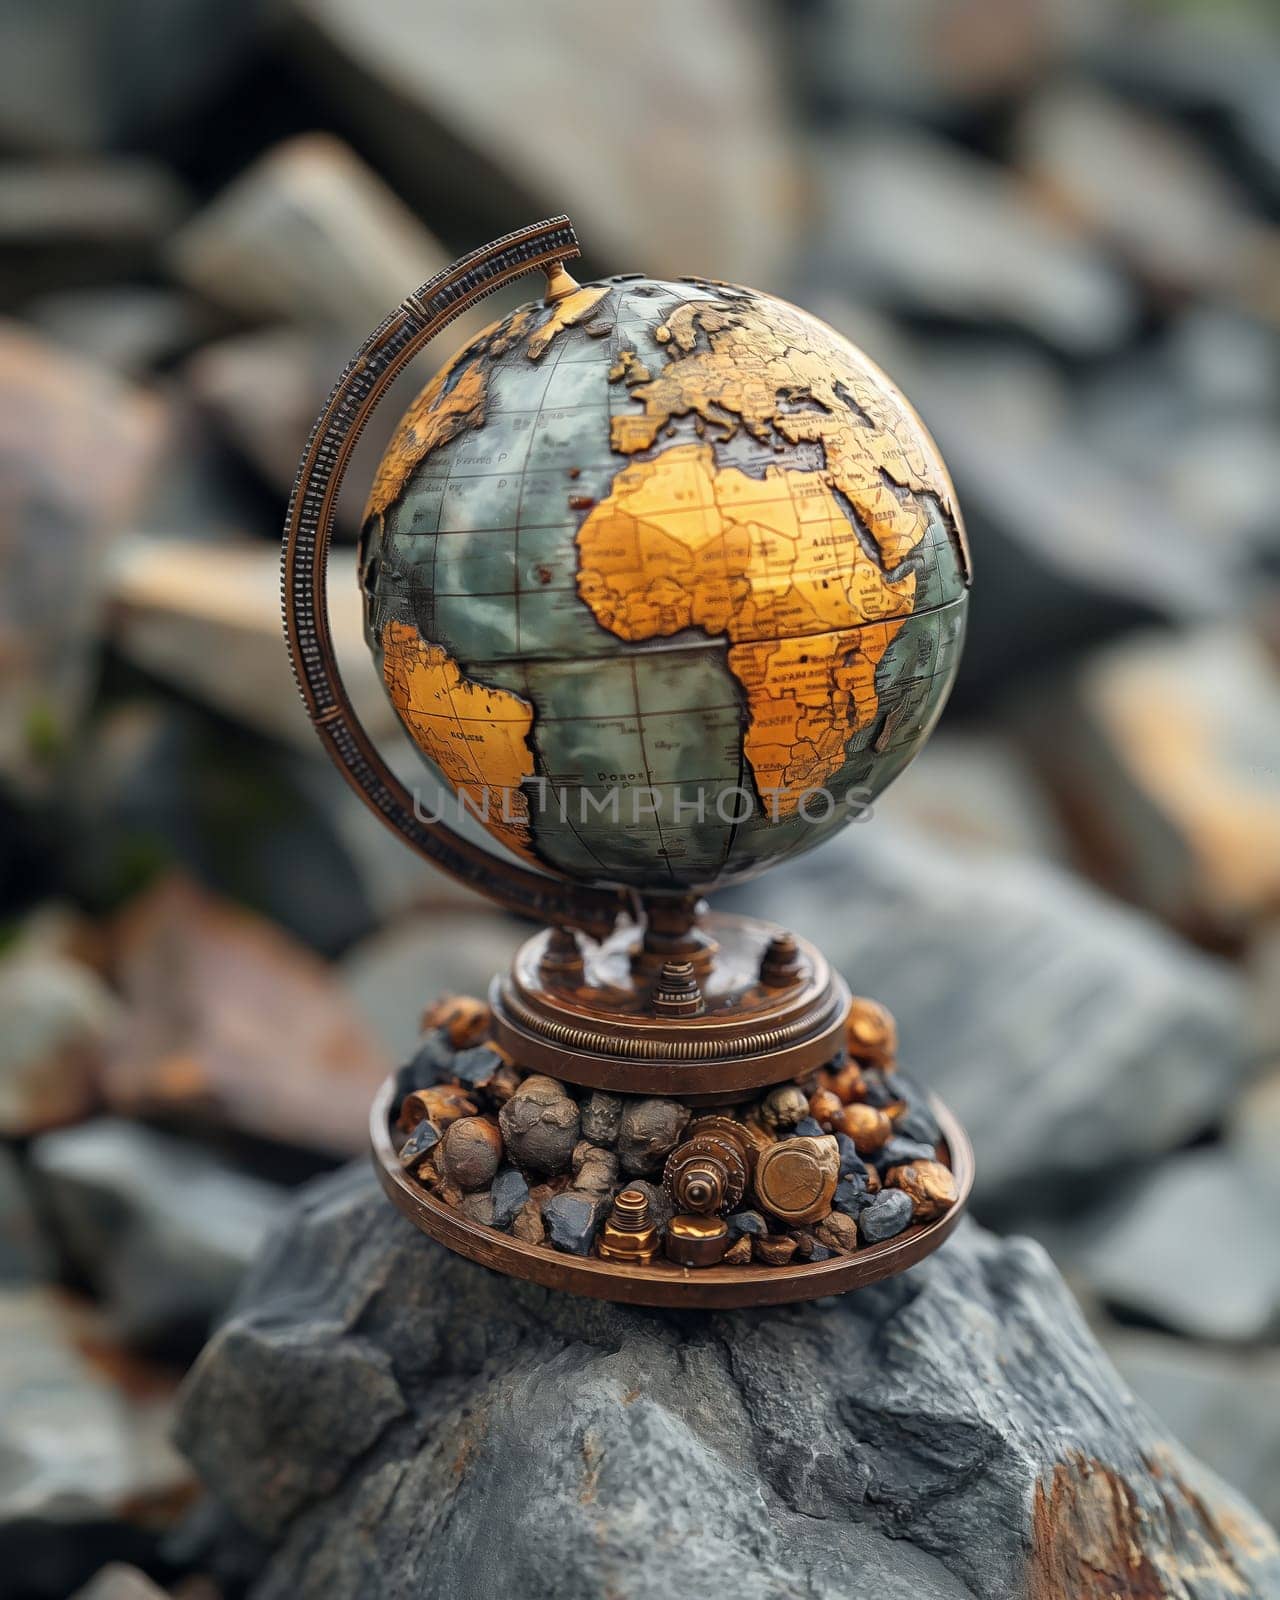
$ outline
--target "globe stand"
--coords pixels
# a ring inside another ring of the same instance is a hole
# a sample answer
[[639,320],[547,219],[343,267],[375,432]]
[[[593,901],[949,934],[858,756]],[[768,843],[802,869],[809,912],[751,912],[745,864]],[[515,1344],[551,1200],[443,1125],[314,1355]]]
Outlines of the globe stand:
[[689,1105],[739,1102],[751,1092],[815,1071],[841,1053],[850,992],[813,945],[755,919],[712,914],[694,925],[702,940],[686,952],[666,938],[655,949],[649,922],[643,935],[627,925],[602,942],[561,927],[539,933],[520,948],[507,975],[493,980],[489,996],[495,1042],[523,1065],[584,1087],[644,1095],[672,1095]]
[[694,897],[650,896],[640,908],[622,890],[549,877],[496,859],[440,822],[427,823],[357,720],[333,651],[324,581],[338,495],[355,444],[374,409],[406,364],[459,313],[525,272],[545,271],[549,303],[575,290],[563,263],[579,252],[567,217],[516,231],[462,258],[406,298],[370,336],[341,375],[304,451],[284,531],[282,585],[286,641],[306,710],[343,776],[375,813],[421,856],[510,910],[551,925],[522,946],[507,974],[494,978],[487,1007],[464,1001],[375,1099],[370,1124],[375,1167],[392,1202],[424,1232],[485,1266],[571,1292],[645,1305],[727,1307],[824,1297],[902,1271],[938,1247],[958,1222],[973,1183],[972,1149],[955,1118],[895,1075],[893,1020],[872,1002],[856,1001],[816,948],[783,929],[748,918],[709,915]]

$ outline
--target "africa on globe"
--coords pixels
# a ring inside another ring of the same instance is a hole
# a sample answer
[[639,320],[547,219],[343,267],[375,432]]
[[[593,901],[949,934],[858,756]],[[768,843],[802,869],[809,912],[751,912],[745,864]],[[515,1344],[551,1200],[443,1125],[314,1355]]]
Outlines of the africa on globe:
[[932,440],[898,390],[862,352],[817,318],[761,293],[699,279],[665,282],[630,274],[553,293],[490,325],[425,387],[403,419],[378,469],[363,524],[360,557],[367,637],[395,710],[419,750],[492,837],[528,864],[576,881],[621,885],[651,894],[686,893],[733,881],[815,845],[851,820],[902,771],[932,730],[956,673],[963,636],[969,561],[951,483]]

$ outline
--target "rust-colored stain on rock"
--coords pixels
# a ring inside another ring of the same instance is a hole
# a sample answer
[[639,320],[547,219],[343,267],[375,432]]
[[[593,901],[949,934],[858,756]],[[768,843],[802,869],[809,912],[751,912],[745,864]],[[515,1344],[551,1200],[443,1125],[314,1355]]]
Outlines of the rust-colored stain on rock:
[[1220,1516],[1179,1475],[1175,1458],[1147,1461],[1146,1506],[1132,1483],[1100,1461],[1075,1454],[1037,1484],[1033,1508],[1032,1549],[1026,1590],[1029,1600],[1186,1600],[1201,1592],[1248,1597],[1254,1593],[1234,1557],[1246,1553],[1267,1531],[1260,1526],[1240,1529],[1236,1512]]

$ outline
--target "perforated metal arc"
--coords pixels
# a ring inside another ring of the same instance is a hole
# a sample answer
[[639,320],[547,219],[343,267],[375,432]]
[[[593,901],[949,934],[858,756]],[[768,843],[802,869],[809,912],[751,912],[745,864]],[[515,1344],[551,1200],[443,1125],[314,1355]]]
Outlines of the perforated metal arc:
[[413,292],[378,326],[342,372],[314,426],[302,456],[287,515],[282,546],[281,590],[286,644],[303,703],[327,751],[347,781],[380,820],[432,864],[509,909],[548,922],[571,924],[601,937],[609,932],[626,903],[622,892],[577,885],[502,862],[443,823],[420,821],[410,794],[387,765],[359,721],[345,689],[333,650],[325,583],[337,498],[352,452],[372,412],[406,364],[463,311],[520,276],[578,256],[577,237],[567,216],[558,216],[515,231],[464,256]]

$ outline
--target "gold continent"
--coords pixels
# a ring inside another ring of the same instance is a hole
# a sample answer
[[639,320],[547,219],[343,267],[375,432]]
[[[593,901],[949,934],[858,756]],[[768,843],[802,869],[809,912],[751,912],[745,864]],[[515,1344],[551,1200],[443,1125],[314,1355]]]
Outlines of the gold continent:
[[755,1175],[755,1191],[762,1205],[775,1216],[788,1223],[801,1223],[815,1220],[829,1213],[839,1174],[839,1147],[833,1135],[817,1137],[802,1136],[780,1141],[759,1157]]

